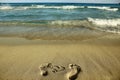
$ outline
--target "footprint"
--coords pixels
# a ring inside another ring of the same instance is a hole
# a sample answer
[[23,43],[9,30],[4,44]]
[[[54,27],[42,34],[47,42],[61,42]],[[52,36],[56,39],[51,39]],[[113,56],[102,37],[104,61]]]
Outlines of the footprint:
[[39,67],[41,77],[42,76],[47,76],[49,72],[50,74],[51,72],[54,73],[60,72],[65,70],[65,67],[57,65],[55,65],[51,63],[47,63],[45,64],[41,64]]
[[48,74],[47,67],[48,69],[51,64],[52,63],[45,63],[47,64],[43,64],[39,66],[40,74],[40,75],[45,76],[49,75]]
[[60,72],[60,71],[64,71],[65,69],[65,67],[56,65],[52,65],[51,68],[53,73]]
[[65,67],[61,66],[53,66],[52,72],[56,73],[57,72],[64,71],[65,69]]
[[69,64],[70,73],[69,71],[66,75],[66,76],[68,80],[75,80],[76,79],[78,75],[81,70],[80,66],[79,66],[75,64]]

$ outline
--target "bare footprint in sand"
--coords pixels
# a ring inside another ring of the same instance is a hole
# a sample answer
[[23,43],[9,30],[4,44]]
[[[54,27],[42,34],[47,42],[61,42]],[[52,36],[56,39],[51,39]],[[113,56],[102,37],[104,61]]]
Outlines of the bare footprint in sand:
[[46,69],[50,67],[48,66],[52,64],[50,63],[45,63],[47,64],[43,64],[39,66],[40,74],[40,75],[45,76],[49,75],[48,74],[48,70]]
[[65,69],[65,67],[59,65],[55,65],[51,63],[48,65],[49,70],[53,72],[54,73],[62,71],[66,70]]
[[51,63],[45,63],[47,64],[43,64],[39,66],[40,74],[42,76],[47,76],[48,74],[48,72],[52,73],[51,72],[53,73],[60,72],[65,70],[65,67],[57,65],[55,65]]
[[68,80],[75,80],[76,79],[78,75],[81,70],[80,66],[79,66],[75,64],[69,64],[70,73],[69,71],[66,75],[66,76]]
[[64,71],[65,69],[65,67],[61,66],[53,65],[51,68],[53,73],[60,72],[60,71]]

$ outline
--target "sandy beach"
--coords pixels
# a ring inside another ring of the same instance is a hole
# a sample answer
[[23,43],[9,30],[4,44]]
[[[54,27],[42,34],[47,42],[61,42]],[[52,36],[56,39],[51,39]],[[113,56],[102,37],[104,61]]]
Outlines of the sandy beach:
[[[71,71],[68,67],[69,64],[76,64],[80,66],[81,70],[75,80],[120,80],[120,35],[115,34],[113,35],[106,35],[106,36],[94,39],[87,40],[81,41],[75,41],[56,40],[51,41],[49,40],[29,40],[21,38],[3,37],[0,38],[0,80],[68,80],[66,76],[67,73]],[[41,64],[45,64],[46,63],[51,63],[57,65],[59,65],[65,67],[65,70],[56,72],[56,73],[49,72],[47,76],[41,76],[40,73],[39,67]]]
[[105,0],[101,1],[89,0],[84,2],[84,0],[62,0],[21,0],[0,0],[0,80],[120,80],[120,8],[119,1],[117,0],[110,3],[109,4],[110,0],[104,2]]

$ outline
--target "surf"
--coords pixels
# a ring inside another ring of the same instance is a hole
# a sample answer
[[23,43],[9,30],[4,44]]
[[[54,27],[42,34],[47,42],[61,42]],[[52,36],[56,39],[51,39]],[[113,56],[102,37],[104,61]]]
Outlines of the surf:
[[71,4],[69,3],[64,4],[66,3],[60,3],[62,4],[58,3],[54,4],[56,3],[40,3],[42,4],[38,3],[40,4],[30,3],[25,3],[21,4],[23,3],[19,4],[15,3],[17,4],[13,3],[15,4],[11,3],[8,3],[10,4],[1,4],[0,6],[0,10],[19,10],[34,9],[67,9],[65,10],[74,9],[72,10],[77,9],[85,8],[92,9],[96,9],[105,10],[114,11],[118,11],[120,7],[119,5],[112,4],[114,5],[110,4],[111,5],[103,4],[84,4],[80,3],[82,4],[78,3],[79,4],[72,3]]
[[32,27],[35,28],[33,27],[37,27],[41,29],[41,28],[45,27],[46,29],[49,28],[47,29],[52,28],[50,29],[54,28],[53,29],[55,28],[59,30],[59,29],[63,30],[67,28],[68,29],[75,28],[76,30],[76,28],[81,31],[82,30],[83,30],[87,29],[92,31],[92,30],[105,32],[116,33],[120,33],[120,18],[116,19],[102,19],[90,18],[90,17],[84,20],[44,20],[46,21],[42,20],[40,20],[36,21],[38,20],[32,21],[20,21],[22,22],[18,21],[7,21],[3,22],[5,21],[0,22],[0,26],[9,26],[7,25],[12,26],[17,26],[15,27],[19,26],[23,26],[21,28],[27,27],[28,29]]

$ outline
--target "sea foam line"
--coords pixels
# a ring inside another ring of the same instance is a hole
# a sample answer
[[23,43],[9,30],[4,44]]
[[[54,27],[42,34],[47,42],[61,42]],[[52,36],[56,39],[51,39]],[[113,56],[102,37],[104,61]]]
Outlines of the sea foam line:
[[98,29],[102,31],[114,33],[116,33],[120,34],[120,18],[116,19],[100,19],[88,18],[88,21],[91,22],[93,23],[91,24],[97,25],[95,26],[97,30]]
[[114,8],[106,7],[99,7],[95,6],[97,7],[93,6],[88,6],[88,8],[100,9],[103,10],[114,11],[118,11],[118,8]]
[[113,11],[117,11],[120,9],[116,8],[104,7],[90,6],[84,7],[86,6],[76,6],[72,5],[60,6],[50,6],[42,5],[38,5],[24,6],[14,6],[6,5],[2,5],[4,6],[0,6],[0,10],[13,10],[11,9],[16,10],[23,10],[35,8],[41,9],[42,8],[47,8],[60,9],[73,9],[86,8],[93,9],[91,8],[96,9],[104,10]]
[[92,22],[94,24],[101,26],[110,26],[115,27],[116,26],[120,26],[120,19],[119,18],[117,19],[98,19],[88,18],[88,21]]

